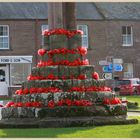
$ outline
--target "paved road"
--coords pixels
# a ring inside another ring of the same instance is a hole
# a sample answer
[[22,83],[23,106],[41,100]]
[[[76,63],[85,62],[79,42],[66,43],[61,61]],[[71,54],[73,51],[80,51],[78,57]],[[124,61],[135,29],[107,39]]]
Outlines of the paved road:
[[130,116],[140,116],[140,111],[138,112],[127,112],[127,115]]

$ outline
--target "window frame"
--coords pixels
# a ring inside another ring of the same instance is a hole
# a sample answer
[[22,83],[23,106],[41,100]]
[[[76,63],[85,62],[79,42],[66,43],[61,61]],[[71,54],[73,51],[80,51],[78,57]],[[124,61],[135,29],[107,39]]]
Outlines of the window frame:
[[[7,27],[7,36],[0,36],[0,38],[7,37],[8,38],[8,42],[6,43],[8,43],[8,47],[6,48],[1,48],[0,46],[0,50],[8,50],[9,48],[9,25],[0,25],[0,28],[2,26],[3,27]],[[3,42],[2,41],[2,43],[3,43]]]
[[[129,47],[133,46],[133,31],[132,26],[122,26],[122,46],[125,47]],[[124,40],[126,41],[126,44],[124,44],[123,39],[124,37],[128,38],[130,35],[131,41],[131,43],[128,43],[128,39]],[[130,29],[131,33],[132,34],[128,34],[128,27],[130,27],[131,31]],[[126,34],[123,34],[123,27],[125,27]]]
[[[27,64],[29,65],[29,71],[28,75],[32,73],[31,72],[32,64],[30,63],[10,63],[10,69],[9,67],[10,71],[10,80],[9,78],[10,83],[9,86],[12,87],[17,87],[21,86],[23,81],[22,80],[20,84],[15,84],[17,85],[13,84],[12,77],[13,76],[12,69],[12,64],[17,64],[15,65],[24,64],[22,65]],[[28,77],[23,77],[26,79]],[[21,67],[24,68],[22,70],[25,68]],[[23,76],[23,75],[22,74],[22,76]]]
[[[41,27],[41,35],[43,31],[43,26],[47,26],[47,29],[49,29],[49,25],[47,24],[42,24]],[[43,47],[44,43],[44,36],[42,34],[41,40],[41,44]],[[45,30],[45,29],[44,28],[44,30]]]
[[[89,35],[88,29],[88,25],[84,24],[79,24],[78,23],[77,28],[79,31],[79,27],[82,26],[83,29],[85,26],[86,34],[83,34],[82,37],[82,46],[87,48],[88,50],[89,46],[89,38],[87,37],[89,37],[88,33]],[[83,38],[86,37],[87,45],[86,43],[86,47],[83,43]]]

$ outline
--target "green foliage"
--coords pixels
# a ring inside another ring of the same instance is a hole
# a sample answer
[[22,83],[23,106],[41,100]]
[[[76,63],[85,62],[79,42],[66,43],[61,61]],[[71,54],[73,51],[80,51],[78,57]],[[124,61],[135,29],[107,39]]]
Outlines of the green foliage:
[[128,101],[127,106],[130,110],[132,107],[134,109],[138,108],[138,103],[136,102],[129,102]]

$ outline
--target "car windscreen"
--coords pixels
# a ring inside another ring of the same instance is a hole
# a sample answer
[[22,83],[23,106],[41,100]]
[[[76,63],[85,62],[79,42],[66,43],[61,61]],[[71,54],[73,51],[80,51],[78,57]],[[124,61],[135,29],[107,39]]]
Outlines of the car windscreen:
[[130,84],[130,80],[118,80],[117,83],[117,85],[129,85]]

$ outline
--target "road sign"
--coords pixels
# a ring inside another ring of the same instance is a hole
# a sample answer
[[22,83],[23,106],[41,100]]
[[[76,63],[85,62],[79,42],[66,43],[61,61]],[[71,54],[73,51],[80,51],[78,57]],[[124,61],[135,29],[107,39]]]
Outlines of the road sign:
[[[114,64],[114,71],[117,71],[115,72],[119,71],[118,72],[124,70],[123,69],[123,68],[121,64]],[[108,67],[110,67],[108,68],[112,70],[113,69],[113,65],[111,64],[110,63]]]
[[123,62],[123,60],[118,58],[114,58],[113,61],[114,64],[122,64]]
[[108,80],[113,78],[112,73],[103,73],[102,78],[104,79],[108,79]]
[[102,68],[103,72],[112,72],[112,69],[109,68],[109,66],[103,66]]
[[120,64],[121,65],[117,65],[114,67],[114,71],[122,71],[123,69],[122,65]]
[[100,60],[99,63],[99,65],[109,65],[109,63],[105,60]]

